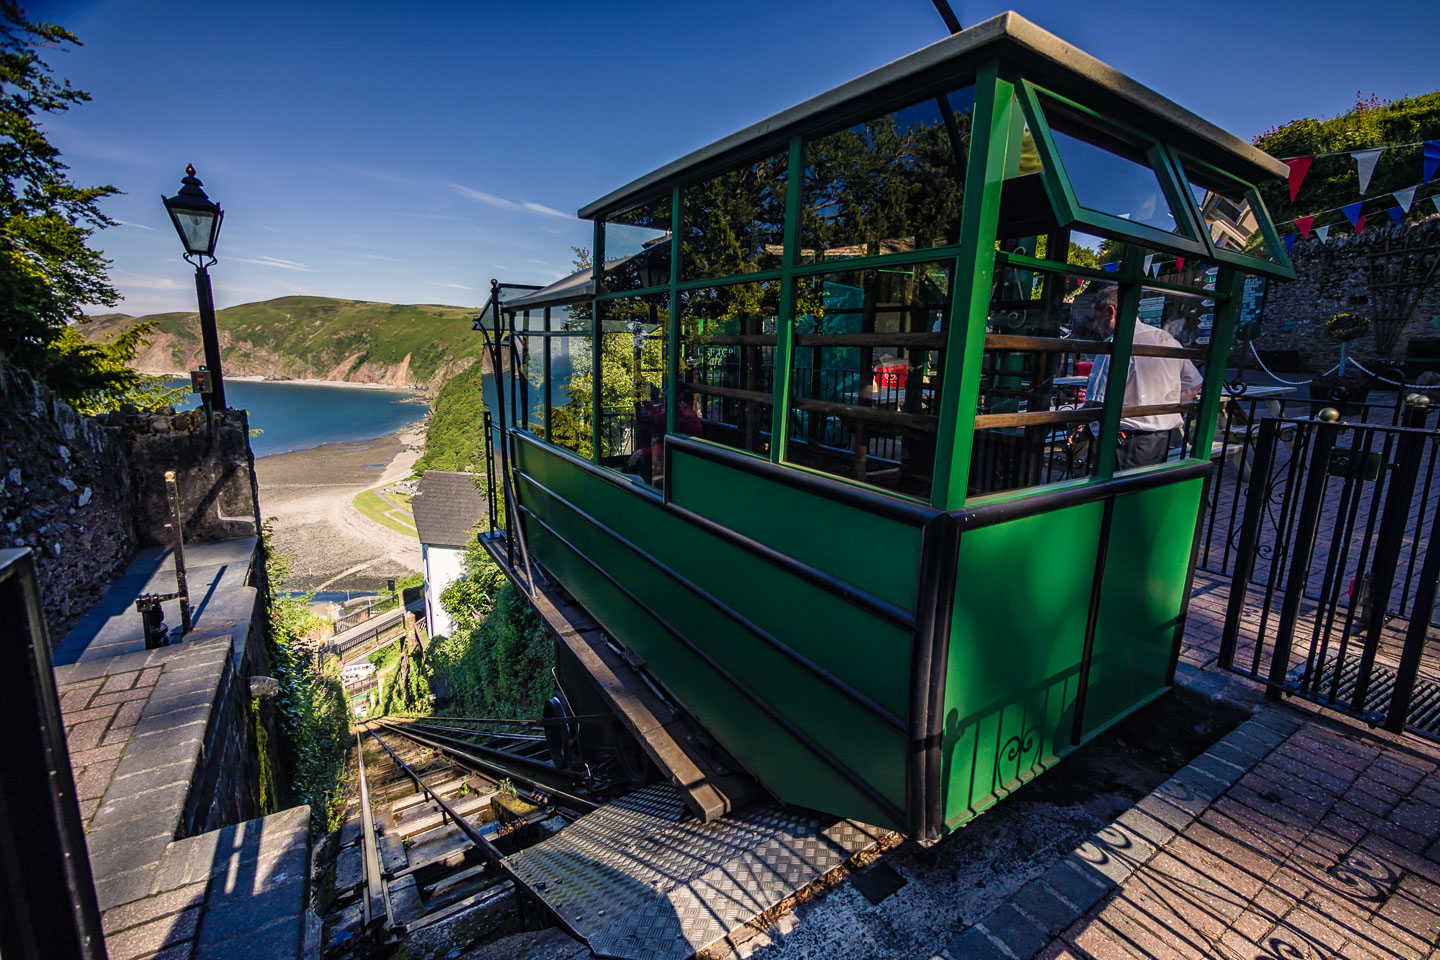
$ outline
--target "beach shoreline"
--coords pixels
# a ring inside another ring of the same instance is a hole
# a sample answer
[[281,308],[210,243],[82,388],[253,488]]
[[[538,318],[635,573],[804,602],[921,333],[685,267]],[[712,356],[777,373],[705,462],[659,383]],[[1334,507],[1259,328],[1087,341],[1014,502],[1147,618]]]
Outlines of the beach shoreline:
[[255,459],[262,519],[274,519],[272,542],[276,549],[291,556],[291,574],[282,588],[291,591],[345,590],[376,590],[387,581],[421,569],[420,541],[368,519],[351,502],[357,493],[409,477],[423,449],[425,434],[423,420],[372,440],[336,442]]
[[[329,380],[310,378],[280,378],[261,375],[226,375],[224,379],[229,382],[261,382],[305,386],[325,386],[355,389],[384,390],[406,393],[419,396],[429,396],[431,392],[427,386],[413,384],[399,385],[395,384]],[[189,380],[191,374],[187,371],[137,371],[145,375]]]

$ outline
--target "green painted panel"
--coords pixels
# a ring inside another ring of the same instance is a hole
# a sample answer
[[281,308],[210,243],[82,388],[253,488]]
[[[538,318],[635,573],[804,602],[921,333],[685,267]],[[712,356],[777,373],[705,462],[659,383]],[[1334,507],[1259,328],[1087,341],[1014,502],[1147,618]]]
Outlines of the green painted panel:
[[[904,718],[910,649],[909,635],[664,512],[654,500],[613,484],[546,452],[522,443],[516,457],[519,499],[555,530],[788,719],[900,807],[904,802],[904,736],[741,627],[531,482],[533,478],[772,633]],[[878,823],[891,822],[880,810],[704,664],[562,543],[531,521],[526,532],[532,552],[618,640],[645,658],[652,673],[765,785],[787,801]]]
[[946,824],[953,829],[1046,768],[1070,749],[1071,726],[1104,503],[1094,502],[969,531],[961,535],[945,690],[941,780]]
[[671,460],[671,498],[676,503],[913,612],[916,600],[921,534],[920,528],[846,505],[825,500],[787,486],[675,451]]
[[1178,619],[1183,611],[1183,594],[1204,480],[1197,478],[1119,497],[1115,501],[1097,624],[1084,722],[1086,737],[1117,719],[1165,687]]

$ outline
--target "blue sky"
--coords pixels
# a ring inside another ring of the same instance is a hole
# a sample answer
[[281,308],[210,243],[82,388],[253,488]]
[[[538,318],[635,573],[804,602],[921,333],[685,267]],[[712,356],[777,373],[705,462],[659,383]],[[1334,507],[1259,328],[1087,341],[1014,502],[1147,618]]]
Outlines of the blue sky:
[[[571,243],[588,243],[590,227],[573,219],[576,208],[697,147],[942,37],[945,31],[929,0],[795,2],[428,3],[312,2],[179,3],[138,0],[30,2],[30,14],[69,27],[86,45],[46,57],[94,100],[46,123],[79,184],[112,183],[124,192],[105,207],[122,224],[97,235],[129,314],[195,309],[193,280],[159,199],[175,191],[188,161],[227,214],[212,276],[220,307],[298,293],[409,303],[479,304],[490,278],[543,283],[569,272]],[[1357,90],[1392,98],[1440,89],[1440,61],[1428,54],[1440,26],[1440,4],[1422,2],[1157,4],[1152,2],[1066,3],[1047,0],[1018,7],[1029,19],[1243,138],[1299,116],[1331,116],[1352,106]],[[954,2],[962,23],[972,25],[1007,8],[1004,4]]]

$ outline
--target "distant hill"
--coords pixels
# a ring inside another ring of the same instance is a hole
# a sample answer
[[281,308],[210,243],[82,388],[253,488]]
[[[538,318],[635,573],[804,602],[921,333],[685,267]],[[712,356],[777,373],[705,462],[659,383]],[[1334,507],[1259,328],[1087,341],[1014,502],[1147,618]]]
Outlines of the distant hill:
[[[481,337],[470,328],[475,308],[430,304],[406,305],[305,296],[290,296],[218,310],[216,316],[226,374],[377,383],[438,389],[443,380],[471,365],[482,353]],[[136,358],[136,368],[147,373],[187,372],[204,361],[197,313],[166,313],[137,318],[119,313],[96,316],[79,329],[90,340],[118,334],[140,320],[158,321],[148,345]]]

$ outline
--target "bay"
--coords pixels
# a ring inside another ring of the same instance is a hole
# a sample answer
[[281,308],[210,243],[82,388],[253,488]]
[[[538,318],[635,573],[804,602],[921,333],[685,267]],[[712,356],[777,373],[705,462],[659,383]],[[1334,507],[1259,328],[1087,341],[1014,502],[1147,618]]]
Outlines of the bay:
[[[420,420],[429,409],[424,402],[417,402],[417,395],[409,391],[278,381],[225,380],[227,406],[248,411],[250,429],[264,431],[251,437],[251,446],[256,458],[317,447],[323,444],[371,439],[384,436]],[[168,386],[186,389],[189,400],[184,409],[200,407],[199,394],[189,394],[189,379],[171,378]]]

